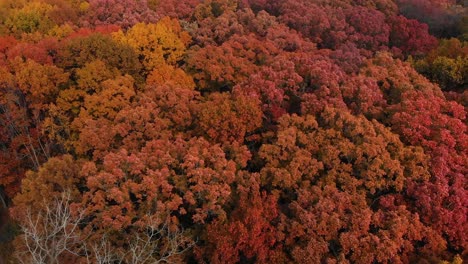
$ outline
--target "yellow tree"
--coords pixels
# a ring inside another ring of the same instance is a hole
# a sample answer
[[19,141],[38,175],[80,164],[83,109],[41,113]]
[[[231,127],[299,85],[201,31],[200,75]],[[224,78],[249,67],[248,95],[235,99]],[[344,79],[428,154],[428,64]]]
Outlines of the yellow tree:
[[39,32],[45,34],[55,26],[55,24],[49,17],[49,13],[53,10],[53,6],[48,4],[36,1],[31,1],[31,2],[19,8],[12,9],[9,13],[4,23],[8,31],[13,34],[19,36],[23,33],[30,33]]
[[183,58],[186,48],[189,43],[191,38],[187,32],[183,31],[178,21],[167,17],[154,24],[137,23],[125,33],[121,31],[113,34],[113,38],[134,48],[142,62],[146,71],[149,72],[165,64],[175,65],[178,62]]

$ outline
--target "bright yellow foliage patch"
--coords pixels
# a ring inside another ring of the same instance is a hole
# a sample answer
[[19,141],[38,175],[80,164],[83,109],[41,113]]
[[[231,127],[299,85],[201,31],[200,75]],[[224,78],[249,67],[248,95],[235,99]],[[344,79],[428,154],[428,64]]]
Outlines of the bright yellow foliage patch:
[[191,39],[188,33],[182,30],[181,26],[177,20],[166,17],[161,20],[156,24],[151,24],[139,23],[135,25],[126,32],[120,31],[113,34],[114,39],[130,46],[135,49],[146,71],[149,72],[158,67],[166,63],[172,65],[174,65],[183,58],[187,46]]

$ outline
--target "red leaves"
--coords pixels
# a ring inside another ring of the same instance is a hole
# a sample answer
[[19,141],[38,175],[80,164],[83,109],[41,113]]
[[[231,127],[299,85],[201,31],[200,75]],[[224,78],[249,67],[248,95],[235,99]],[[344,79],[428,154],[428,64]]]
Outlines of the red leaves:
[[[278,134],[273,144],[262,145],[259,155],[267,162],[261,172],[262,185],[273,189],[282,195],[282,200],[289,208],[281,224],[286,231],[285,246],[290,252],[294,261],[314,262],[335,256],[358,262],[366,263],[390,261],[405,262],[412,256],[414,242],[426,240],[431,241],[440,240],[439,236],[420,222],[417,215],[396,203],[394,207],[379,208],[378,201],[404,192],[408,181],[424,181],[428,179],[427,159],[420,149],[404,146],[399,140],[397,136],[375,121],[371,122],[362,117],[357,117],[332,109],[325,109],[316,122],[313,117],[284,116],[281,120]],[[444,250],[431,244],[432,250]]]
[[[466,190],[459,185],[466,181],[461,175],[466,175],[466,126],[464,122],[466,115],[465,109],[459,104],[445,100],[439,88],[417,74],[407,65],[382,57],[378,60],[373,60],[377,67],[371,65],[365,72],[378,80],[386,102],[389,106],[382,109],[387,117],[379,115],[383,122],[391,124],[392,130],[400,135],[405,143],[416,146],[421,146],[430,157],[430,163],[431,181],[421,183],[417,182],[408,184],[408,195],[415,199],[415,210],[421,214],[421,220],[438,232],[443,233],[449,237],[450,246],[455,248],[464,247],[466,240],[457,234],[462,232],[465,221]],[[450,221],[457,219],[456,224]],[[449,227],[448,222],[452,223]]]
[[390,28],[385,21],[385,15],[379,11],[363,7],[356,7],[348,11],[347,18],[348,22],[353,29],[353,35],[349,37],[351,41],[355,43],[358,48],[362,48],[368,50],[378,50],[383,48],[388,45]]
[[[270,201],[266,200],[255,201],[252,203],[256,204],[257,208],[250,204],[253,202],[241,201],[239,204],[240,208],[247,208],[243,218],[232,221],[228,226],[217,223],[207,228],[208,240],[212,241],[216,243],[212,252],[208,252],[211,256],[210,263],[236,263],[241,255],[247,259],[253,259],[259,263],[267,263],[273,259],[275,252],[274,246],[276,241],[275,236],[275,230],[273,226],[267,222],[270,218],[265,219],[265,213],[270,214],[274,214],[276,208],[270,208],[265,205]],[[236,212],[232,213],[238,217],[242,216]],[[263,203],[260,206],[259,202]]]
[[[396,130],[400,132],[411,144],[420,145],[432,156],[431,169],[433,177],[431,182],[414,189],[418,205],[423,208],[422,218],[426,221],[431,221],[437,230],[441,230],[449,235],[451,241],[455,247],[463,247],[467,243],[465,238],[458,233],[463,232],[466,221],[466,210],[468,194],[463,186],[467,179],[461,175],[466,175],[467,171],[465,165],[468,159],[466,152],[468,139],[466,133],[466,125],[462,122],[466,118],[463,107],[453,102],[448,102],[439,97],[431,96],[425,96],[419,93],[406,93],[406,100],[402,102],[400,112],[395,114],[392,121]],[[421,188],[419,192],[415,190]],[[426,192],[425,196],[421,192]],[[451,222],[456,218],[456,222]]]
[[90,25],[94,26],[99,25],[103,25],[116,24],[124,28],[128,28],[140,22],[155,22],[158,18],[154,11],[150,9],[146,0],[141,1],[125,0],[127,1],[105,0],[90,0],[89,4],[87,17],[81,22],[86,26]]
[[301,76],[295,72],[295,64],[286,58],[280,57],[275,57],[276,61],[270,66],[265,66],[260,69],[258,73],[251,75],[249,79],[242,83],[234,87],[234,92],[245,95],[252,98],[251,100],[259,100],[263,111],[269,119],[276,120],[282,115],[287,112],[289,106],[288,101],[289,97],[299,93],[300,84],[303,80]]
[[204,90],[218,90],[223,89],[226,85],[228,88],[245,80],[248,76],[257,71],[259,65],[263,64],[272,54],[277,54],[277,50],[272,44],[267,42],[267,45],[253,35],[235,36],[230,41],[223,43],[220,47],[210,45],[200,49],[189,51],[189,57],[187,61],[188,66],[200,88]]
[[426,24],[422,24],[415,20],[408,19],[402,16],[398,16],[391,18],[391,24],[390,45],[398,48],[406,55],[422,55],[427,53],[432,49],[436,47],[437,43],[436,37],[431,36],[428,32],[428,28]]
[[330,20],[325,9],[316,4],[303,1],[289,0],[291,1],[285,1],[281,6],[281,11],[282,15],[280,17],[281,21],[290,27],[302,33],[304,36],[309,37],[316,43],[321,43],[322,41],[321,37],[322,33],[330,29]]
[[277,201],[275,197],[264,193],[260,193],[258,182],[254,181],[259,175],[251,175],[245,172],[240,172],[238,177],[246,179],[246,182],[239,186],[239,198],[238,205],[233,212],[230,213],[231,217],[225,221],[218,220],[208,226],[207,231],[207,240],[211,243],[202,249],[198,254],[199,259],[205,259],[211,263],[237,263],[241,256],[246,259],[253,260],[259,263],[267,263],[277,260],[275,257],[280,246],[276,244],[278,235],[276,229],[271,223],[278,217]]
[[10,49],[6,54],[9,59],[12,60],[18,57],[22,58],[23,60],[30,59],[40,64],[52,64],[55,57],[50,55],[56,53],[59,45],[57,39],[54,38],[42,39],[39,43],[19,43],[15,46]]

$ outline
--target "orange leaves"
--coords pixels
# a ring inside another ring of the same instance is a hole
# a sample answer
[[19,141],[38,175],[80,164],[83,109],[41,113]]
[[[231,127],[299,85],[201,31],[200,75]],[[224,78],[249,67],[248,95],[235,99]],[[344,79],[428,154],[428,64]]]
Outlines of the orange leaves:
[[141,100],[142,103],[149,102],[154,105],[158,112],[158,116],[166,120],[171,128],[172,129],[179,132],[187,132],[188,127],[190,127],[194,121],[195,115],[195,103],[199,96],[199,93],[185,87],[173,87],[170,81],[167,85],[155,86],[150,85],[145,88],[144,95]]
[[[14,153],[4,150],[2,150],[0,154],[0,172],[1,170],[0,179],[0,184],[5,187],[5,193],[8,197],[12,197],[20,191],[21,180],[24,175],[24,170],[20,170],[21,166],[23,166],[20,161],[18,153]],[[2,140],[7,141],[3,137]]]
[[[284,126],[285,130],[278,133],[277,142],[274,144],[267,144],[263,145],[259,153],[260,157],[266,160],[266,164],[261,173],[262,177],[262,184],[283,188],[294,188],[300,186],[303,180],[308,181],[312,180],[317,172],[323,168],[323,164],[314,158],[311,151],[307,149],[302,149],[295,145],[303,146],[308,139],[301,131],[292,126],[290,127]],[[292,123],[296,122],[306,131],[311,132],[316,129],[317,125],[316,121],[310,116],[303,119],[292,115],[291,119],[285,118],[281,119],[280,123],[289,121]]]
[[10,70],[5,67],[0,67],[0,75],[2,80],[0,84],[0,119],[2,139],[2,157],[7,158],[0,163],[5,168],[0,171],[1,178],[1,182],[9,187],[8,193],[16,192],[18,190],[12,184],[17,184],[23,175],[25,170],[32,168],[39,168],[40,164],[48,158],[52,150],[50,142],[44,134],[42,130],[42,123],[47,114],[49,104],[55,100],[61,86],[67,81],[68,75],[63,70],[52,65],[41,65],[31,60],[23,61],[19,58],[16,59],[10,63]]
[[[84,95],[81,108],[80,116],[73,121],[72,128],[78,133],[77,137],[70,138],[72,144],[77,152],[81,154],[92,152],[95,159],[100,159],[104,154],[117,148],[124,147],[130,151],[139,150],[146,142],[154,139],[167,138],[178,133],[184,133],[193,122],[194,114],[194,103],[197,93],[186,88],[180,88],[168,86],[147,86],[144,92],[135,96],[135,92],[130,84],[132,83],[128,76],[121,76],[114,80],[103,81],[98,89],[105,89],[89,95]],[[110,98],[103,103],[99,100],[106,96]]]
[[355,117],[337,110],[327,109],[321,114],[319,124],[310,116],[303,118],[295,116],[281,118],[280,127],[275,145],[264,145],[260,151],[260,156],[266,160],[266,165],[262,172],[262,178],[265,183],[282,188],[299,188],[303,183],[310,184],[314,183],[325,186],[334,183],[343,190],[352,192],[358,189],[362,189],[371,196],[386,190],[402,191],[407,176],[416,179],[428,179],[428,172],[423,170],[416,170],[412,173],[404,172],[404,168],[418,167],[410,164],[426,163],[425,159],[417,161],[408,159],[407,152],[420,152],[416,149],[406,149],[396,136],[377,122],[370,122],[361,117]]
[[7,51],[16,45],[18,41],[13,37],[11,36],[3,36],[1,37],[0,38],[0,65],[5,65],[6,63],[7,55]]
[[[51,158],[36,172],[31,171],[27,173],[25,178],[22,183],[22,192],[15,197],[15,205],[22,210],[29,206],[35,207],[41,205],[43,205],[44,201],[50,201],[59,197],[65,191],[71,192],[70,193],[72,200],[79,200],[80,195],[76,187],[76,185],[80,180],[78,176],[80,169],[79,163],[70,155],[63,155],[65,156]],[[26,212],[17,212],[20,214]]]
[[235,57],[233,54],[232,49],[226,46],[217,47],[209,46],[203,49],[191,51],[188,61],[188,65],[192,69],[194,78],[199,85],[200,89],[209,90],[217,90],[226,85],[230,85],[246,78],[248,75],[247,71],[252,68],[251,64],[247,59]]
[[[99,171],[90,170],[91,174],[87,173],[87,180],[90,191],[86,196],[93,214],[102,215],[104,224],[97,219],[93,224],[97,226],[106,225],[106,221],[119,225],[119,228],[124,228],[134,216],[140,217],[152,210],[157,210],[153,213],[159,216],[175,215],[177,211],[182,215],[189,214],[193,222],[204,222],[206,218],[215,216],[224,217],[222,206],[230,195],[230,183],[234,181],[235,167],[233,162],[225,159],[224,151],[217,146],[211,146],[206,140],[194,138],[187,141],[177,137],[174,141],[162,140],[148,141],[142,150],[130,155],[126,150],[122,149],[116,153],[110,153],[105,156],[103,166]],[[115,208],[114,215],[110,218],[106,217],[108,207]]]
[[261,126],[262,118],[261,110],[258,102],[245,96],[231,96],[226,93],[221,94],[215,93],[208,98],[208,100],[197,105],[199,133],[206,136],[213,141],[221,144],[236,141],[242,143],[246,134],[250,133]]
[[[379,219],[375,213],[379,205],[379,200],[404,192],[408,181],[426,181],[429,177],[427,158],[420,149],[404,146],[395,135],[386,128],[375,121],[371,122],[362,117],[356,117],[339,110],[326,108],[324,112],[316,119],[310,116],[301,117],[284,115],[281,119],[277,136],[272,144],[266,144],[261,147],[259,154],[265,161],[265,165],[260,172],[263,185],[280,194],[283,202],[287,203],[289,208],[280,226],[286,230],[285,246],[290,250],[293,261],[302,261],[313,263],[325,258],[335,258],[338,251],[343,253],[338,257],[369,264],[373,261],[404,261],[412,251],[407,245],[423,240],[423,236],[406,236],[412,229],[401,230],[397,224],[390,227],[386,222],[395,212],[403,214],[400,219],[414,225],[421,230],[426,230],[414,214],[407,211],[404,206],[394,210],[387,207],[381,212],[383,219]],[[391,241],[401,241],[388,247],[382,239],[392,237]],[[388,228],[400,233],[386,233]],[[380,247],[379,251],[370,250],[375,247]],[[431,233],[427,237],[438,235]]]
[[190,76],[181,69],[167,64],[162,64],[161,66],[154,70],[150,72],[146,80],[146,84],[149,86],[158,86],[167,85],[173,87],[178,87],[193,90],[195,89],[195,84],[191,76]]
[[114,68],[109,69],[104,61],[99,60],[95,60],[87,63],[83,67],[76,70],[76,74],[78,89],[84,92],[91,94],[96,93],[102,90],[101,83],[107,80],[111,80],[115,78],[120,75],[118,70]]
[[46,108],[49,103],[53,102],[59,91],[60,86],[64,84],[68,79],[68,74],[58,67],[51,65],[42,65],[30,60],[24,62],[18,58],[12,62],[12,67],[15,74],[15,81],[18,88],[26,97],[25,99],[30,103],[30,107],[36,111],[43,110]]
[[122,109],[130,103],[133,96],[135,96],[134,83],[133,78],[127,75],[118,77],[116,79],[103,81],[101,84],[101,91],[99,91],[95,94],[85,96],[83,106],[87,114],[96,117],[103,117],[111,119],[114,118],[117,112]]

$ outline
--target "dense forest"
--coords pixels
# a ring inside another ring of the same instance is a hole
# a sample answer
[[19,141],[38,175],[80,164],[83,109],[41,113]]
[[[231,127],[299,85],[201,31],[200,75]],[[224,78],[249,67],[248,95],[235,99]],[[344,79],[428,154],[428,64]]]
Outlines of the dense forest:
[[467,1],[435,0],[0,0],[0,263],[300,263],[447,263],[460,264],[468,260],[468,118],[468,20]]

